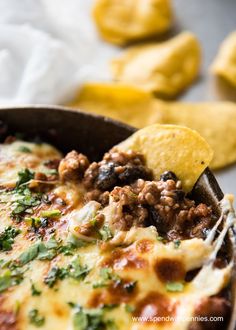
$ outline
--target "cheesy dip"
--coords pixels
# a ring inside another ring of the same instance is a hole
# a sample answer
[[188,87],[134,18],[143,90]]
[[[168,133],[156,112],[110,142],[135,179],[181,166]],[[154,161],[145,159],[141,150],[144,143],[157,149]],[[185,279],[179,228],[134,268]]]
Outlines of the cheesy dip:
[[114,148],[104,155],[100,162],[90,162],[86,156],[74,150],[63,157],[59,151],[45,143],[38,144],[9,138],[0,148],[0,330],[33,330],[37,328],[48,330],[180,330],[225,329],[231,308],[226,289],[231,276],[232,265],[224,238],[232,221],[231,205],[226,197],[222,202],[223,212],[219,220],[209,205],[195,202],[182,188],[181,182],[174,173],[167,168],[157,181],[153,179],[152,169],[147,168],[143,154],[129,150],[125,152]]

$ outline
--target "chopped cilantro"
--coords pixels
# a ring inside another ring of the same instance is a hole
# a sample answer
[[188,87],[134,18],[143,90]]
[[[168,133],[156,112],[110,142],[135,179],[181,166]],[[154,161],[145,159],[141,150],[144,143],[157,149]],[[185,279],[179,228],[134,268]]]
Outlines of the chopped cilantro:
[[80,262],[79,257],[77,257],[69,264],[68,268],[69,272],[69,276],[77,280],[82,280],[86,277],[89,272],[88,268],[85,264],[85,266],[82,266]]
[[41,225],[41,219],[38,217],[26,217],[24,218],[24,222],[25,222],[31,226],[31,227],[36,228],[40,227]]
[[16,220],[21,220],[22,216],[26,213],[31,214],[32,212],[32,208],[40,204],[41,200],[41,195],[39,194],[35,194],[31,193],[30,189],[26,187],[23,188],[25,189],[16,189],[14,194],[15,200],[13,201],[12,208],[11,216],[12,218],[16,218]]
[[98,288],[107,287],[111,282],[115,282],[117,284],[123,284],[124,289],[128,292],[126,293],[132,293],[136,286],[137,282],[138,281],[122,282],[122,278],[121,278],[116,274],[113,272],[111,268],[101,268],[100,273],[101,278],[102,276],[102,280],[99,282],[93,284],[93,288],[95,289]]
[[107,287],[109,285],[110,281],[119,282],[121,281],[121,279],[117,274],[113,273],[112,269],[108,267],[109,268],[101,268],[100,271],[100,275],[102,279],[102,280],[98,282],[93,284],[93,288],[98,288]]
[[104,225],[99,231],[100,236],[101,234],[101,239],[104,241],[106,241],[112,238],[113,236],[111,231],[109,227],[110,226]]
[[118,330],[118,329],[114,321],[115,320],[109,319],[105,321],[105,326],[107,330]]
[[52,243],[48,242],[44,243],[40,243],[38,246],[38,252],[37,259],[42,260],[52,260],[57,254],[56,247]]
[[28,186],[28,184],[34,177],[34,172],[26,168],[18,173],[18,181],[16,182],[16,186],[14,190],[13,191],[13,195],[14,199],[12,203],[12,208],[11,217],[16,220],[20,221],[25,213],[31,214],[32,212],[32,208],[40,204],[42,198],[41,194],[31,192]]
[[29,315],[28,313],[30,323],[36,326],[36,327],[40,327],[44,325],[45,323],[45,317],[40,315],[38,310],[36,309],[32,309],[29,313]]
[[103,281],[99,281],[101,282],[94,283],[92,286],[94,289],[107,287],[108,285],[109,284]]
[[178,239],[177,239],[173,241],[174,245],[174,248],[177,249],[180,247],[181,241]]
[[83,280],[87,275],[89,271],[87,266],[82,266],[78,257],[76,257],[67,267],[63,268],[64,267],[61,268],[57,266],[53,266],[49,272],[48,273],[44,280],[44,283],[48,285],[51,288],[55,285],[58,280],[62,280],[69,277],[74,279],[78,281]]
[[24,222],[28,223],[30,226],[36,230],[40,227],[44,228],[48,227],[49,222],[48,217],[44,217],[46,216],[42,217],[26,217],[24,218]]
[[11,266],[1,275],[0,276],[0,292],[2,292],[11,287],[19,284],[23,279],[23,271],[19,268],[15,266]]
[[36,243],[31,246],[18,257],[19,263],[22,265],[24,265],[33,260],[38,256],[39,248],[39,243]]
[[9,226],[10,227],[6,227],[3,232],[0,233],[0,250],[8,251],[12,249],[12,246],[14,242],[15,237],[20,233],[20,230],[16,228]]
[[109,268],[101,268],[100,272],[100,276],[105,280],[111,280],[115,281],[120,280],[120,278],[117,274],[113,273],[112,269],[108,267]]
[[1,275],[0,278],[0,292],[2,292],[6,290],[7,289],[12,286],[12,282],[11,273],[10,271],[6,271],[5,274]]
[[54,210],[42,211],[41,214],[42,217],[48,218],[53,217],[57,217],[61,215],[61,211],[57,209]]
[[131,305],[127,304],[125,306],[125,311],[129,313],[133,313],[135,309],[135,307]]
[[56,237],[51,237],[48,241],[44,243],[46,248],[49,249],[54,249],[58,248],[59,242],[54,238]]
[[60,268],[57,266],[53,266],[49,272],[48,273],[43,282],[51,288],[56,284],[57,280],[62,280],[66,277],[68,276],[68,271],[64,268]]
[[23,145],[21,146],[19,146],[18,151],[20,152],[27,153],[31,153],[32,152],[31,149],[30,149],[27,147]]
[[[64,246],[60,245],[60,241],[58,241],[52,236],[47,242],[38,241],[36,242],[30,246],[29,246],[27,250],[21,253],[17,259],[17,262],[22,266],[26,265],[26,264],[35,259],[42,260],[51,260],[60,253],[62,253],[65,255],[73,255],[72,251],[76,248],[72,243]],[[78,257],[72,260],[71,264],[67,266],[70,276],[79,279],[86,276],[88,272],[87,266],[83,267],[79,264]]]
[[183,283],[179,282],[170,282],[166,284],[166,290],[170,292],[182,292],[184,288],[184,287]]
[[72,235],[71,234],[68,238],[68,243],[73,245],[77,248],[85,247],[96,242],[96,240],[92,241],[88,241],[90,242],[80,239],[78,239]]
[[57,250],[58,245],[57,241],[53,238],[52,238],[47,242],[37,242],[29,247],[28,250],[24,251],[18,258],[19,261],[21,265],[24,265],[33,260],[37,258],[37,259],[42,260],[51,260],[55,257],[57,253],[56,248]]
[[69,305],[76,310],[75,311],[73,319],[73,330],[99,330],[97,329],[106,330],[116,330],[117,328],[113,320],[109,319],[104,320],[104,309],[100,308],[92,309],[86,309],[80,306],[79,306],[72,303]]
[[27,183],[34,178],[34,172],[28,169],[28,168],[24,168],[26,169],[20,171],[19,173],[18,171],[18,181],[16,183],[16,187],[18,188],[23,184]]
[[118,304],[103,304],[101,308],[103,308],[103,310],[108,311],[118,307],[120,305]]
[[72,256],[73,254],[74,249],[75,251],[76,246],[74,244],[70,243],[66,244],[68,245],[64,245],[60,246],[58,251],[66,256]]
[[32,282],[31,288],[31,292],[32,296],[40,296],[42,292],[43,291],[38,290]]

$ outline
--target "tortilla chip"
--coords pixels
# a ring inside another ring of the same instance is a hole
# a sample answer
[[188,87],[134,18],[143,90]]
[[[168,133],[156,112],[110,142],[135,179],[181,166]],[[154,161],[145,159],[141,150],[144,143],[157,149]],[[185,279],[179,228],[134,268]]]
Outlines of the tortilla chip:
[[153,98],[149,93],[137,88],[126,85],[114,84],[86,84],[78,97],[71,106],[90,112],[104,115],[123,122],[138,128],[142,128],[155,123],[164,124],[169,124],[185,126],[195,130],[206,140],[214,151],[214,156],[210,166],[213,169],[218,169],[231,164],[236,161],[236,104],[231,102],[186,103],[180,102],[166,102]]
[[166,109],[164,121],[167,124],[183,125],[195,130],[206,140],[214,151],[214,157],[210,165],[211,169],[219,169],[236,161],[236,104],[231,102],[195,103],[197,104],[189,103],[180,103],[176,102],[174,103],[170,103]]
[[236,35],[236,31],[232,33],[223,41],[223,42],[215,59],[212,65],[211,69],[212,73],[213,73],[222,77],[225,79],[234,86],[236,86]]
[[163,172],[168,171],[173,171],[182,182],[183,188],[187,192],[191,190],[199,177],[212,160],[213,152],[208,144],[197,132],[185,127],[170,125],[152,125],[138,131],[129,138],[117,146],[120,150],[125,151],[132,150],[142,153],[145,158],[147,167],[153,170],[154,178],[158,180]]
[[109,42],[120,45],[136,40],[162,33],[168,30],[172,22],[172,11],[170,3],[170,0],[124,0],[120,1],[114,0],[96,0],[93,9],[93,16],[99,32],[102,38]]
[[163,114],[165,111],[165,104],[161,101],[157,101],[148,93],[140,89],[131,86],[118,84],[108,84],[92,83],[90,84],[85,84],[75,100],[70,106],[74,107],[90,112],[113,118],[138,128],[146,126],[156,122],[161,123]]
[[154,92],[161,97],[172,97],[184,90],[197,76],[199,72],[201,57],[200,45],[195,35],[189,32],[184,32],[165,42],[131,47],[118,58],[113,60],[111,64],[111,69],[113,74],[113,78],[119,82],[131,84],[142,88],[148,91]]

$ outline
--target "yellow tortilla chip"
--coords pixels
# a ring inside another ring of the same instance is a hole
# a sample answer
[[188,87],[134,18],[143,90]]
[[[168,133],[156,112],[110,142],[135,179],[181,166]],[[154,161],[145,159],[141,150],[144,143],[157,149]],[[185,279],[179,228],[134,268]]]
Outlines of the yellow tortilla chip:
[[77,98],[71,106],[90,112],[100,114],[123,122],[138,128],[142,128],[149,125],[157,123],[162,124],[169,124],[185,126],[195,130],[206,140],[214,151],[214,156],[210,166],[213,169],[218,169],[236,162],[236,104],[232,102],[182,103],[184,102],[167,102],[156,99],[146,92],[138,88],[126,85],[114,84],[87,84],[82,89]]
[[70,106],[93,113],[109,117],[123,122],[136,127],[143,127],[156,122],[162,122],[162,117],[165,110],[165,104],[161,101],[157,101],[148,93],[140,89],[131,86],[118,84],[109,84],[91,83],[89,84],[85,84],[74,101]]
[[214,157],[210,165],[211,169],[219,169],[236,161],[236,104],[231,102],[195,103],[197,104],[189,103],[180,103],[176,102],[174,103],[170,103],[166,109],[164,121],[167,124],[183,125],[195,130],[206,140],[214,151]]
[[190,191],[204,170],[212,160],[213,152],[208,144],[197,132],[185,127],[170,125],[160,125],[156,124],[142,129],[133,134],[132,136],[117,146],[120,150],[124,151],[133,150],[142,153],[145,158],[147,167],[153,170],[154,178],[159,179],[161,174],[166,171],[173,171],[182,182],[183,187],[185,191]]
[[131,47],[118,58],[113,60],[111,64],[111,69],[113,74],[113,78],[119,82],[131,84],[156,93],[160,96],[172,97],[184,90],[197,76],[199,72],[201,57],[200,45],[195,35],[189,32],[184,32],[165,42]]
[[168,30],[172,21],[172,11],[170,3],[170,0],[95,0],[93,11],[93,16],[100,35],[107,41],[112,43],[121,45],[131,41],[141,39],[160,33],[162,33]]
[[223,42],[215,59],[212,65],[211,70],[213,73],[222,77],[228,81],[230,83],[235,86],[236,86],[236,31],[232,33],[223,41]]

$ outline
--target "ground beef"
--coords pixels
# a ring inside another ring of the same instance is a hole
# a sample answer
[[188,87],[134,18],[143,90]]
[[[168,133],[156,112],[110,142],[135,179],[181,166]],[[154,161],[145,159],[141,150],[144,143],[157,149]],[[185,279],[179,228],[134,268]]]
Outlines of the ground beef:
[[145,225],[145,222],[148,217],[148,210],[144,206],[140,204],[136,194],[133,189],[129,186],[125,186],[123,187],[115,187],[111,194],[112,198],[118,205],[116,214],[113,220],[113,225],[116,229],[123,230],[129,230],[133,226],[137,226],[141,227]]
[[143,156],[133,151],[122,152],[114,148],[111,151],[105,154],[101,162],[94,162],[89,165],[87,157],[74,151],[70,152],[60,163],[59,168],[59,176],[61,180],[81,180],[86,190],[85,199],[85,203],[91,200],[96,200],[104,206],[108,205],[110,196],[115,200],[118,205],[120,210],[114,220],[114,226],[121,230],[127,230],[134,226],[145,226],[154,225],[160,235],[169,240],[197,237],[202,238],[206,237],[208,229],[211,228],[215,220],[211,208],[204,204],[197,205],[194,201],[186,197],[185,193],[182,189],[181,182],[173,172],[167,171],[162,174],[159,181],[152,181],[152,174],[150,170],[145,167],[145,162]]
[[50,169],[58,170],[59,165],[60,163],[60,159],[50,159],[52,160],[48,160],[44,162],[44,166],[45,166]]
[[44,173],[40,172],[36,172],[34,176],[34,180],[41,181],[47,181],[47,175]]
[[82,154],[75,151],[72,151],[66,155],[67,156],[60,161],[58,172],[59,170],[59,176],[62,181],[77,181],[83,178],[84,173],[87,168],[88,168],[89,164],[89,162],[86,156]]
[[36,172],[34,176],[34,177],[29,184],[29,188],[35,192],[45,193],[49,191],[52,187],[52,185],[56,183],[58,179],[58,175],[56,174],[51,174],[47,175],[44,173],[40,172]]
[[123,186],[131,183],[140,178],[147,179],[151,179],[151,172],[145,166],[143,157],[139,154],[132,151],[126,153],[117,151],[114,147],[110,152],[106,153],[102,161],[98,163],[95,162],[91,164],[85,173],[84,180],[84,184],[87,189],[98,189],[101,191],[110,191],[116,186]]
[[143,187],[139,193],[138,197],[141,203],[148,205],[149,213],[149,223],[156,226],[159,233],[169,240],[173,240],[177,238],[199,237],[203,238],[207,234],[206,229],[210,227],[213,223],[213,217],[211,208],[204,204],[195,205],[195,202],[189,199],[185,196],[185,192],[181,188],[181,182],[178,180],[169,179],[165,181],[149,182],[144,182]]
[[119,229],[128,230],[132,225],[145,226],[154,225],[157,229],[158,233],[166,239],[170,240],[196,237],[203,238],[205,237],[209,228],[213,225],[214,219],[211,208],[204,204],[196,205],[194,201],[187,198],[184,192],[181,188],[181,181],[171,179],[156,181],[147,181],[139,179],[129,186],[120,187],[116,187],[110,194],[115,202],[119,203],[123,210],[122,214],[118,214],[119,218],[115,218]]
[[98,189],[94,189],[92,190],[87,192],[84,197],[85,203],[86,203],[90,201],[96,201],[100,203],[103,207],[107,206],[109,202],[109,194],[111,194],[107,191],[103,192]]

